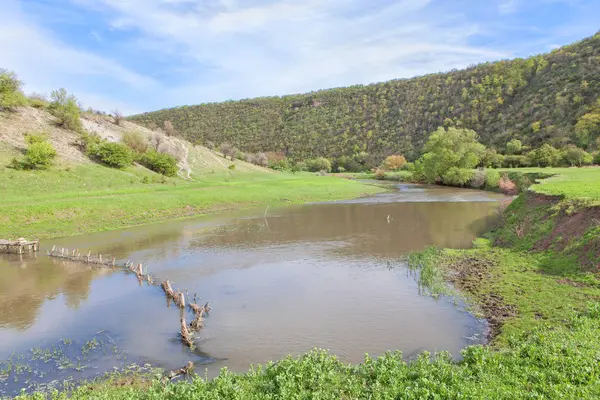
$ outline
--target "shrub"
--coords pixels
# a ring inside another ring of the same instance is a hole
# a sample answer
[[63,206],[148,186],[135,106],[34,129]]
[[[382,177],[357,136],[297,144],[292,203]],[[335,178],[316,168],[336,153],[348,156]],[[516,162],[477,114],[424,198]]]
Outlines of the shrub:
[[383,167],[387,170],[394,171],[396,171],[400,169],[406,164],[406,160],[404,156],[400,155],[390,155],[385,159],[383,163]]
[[295,163],[295,167],[297,171],[308,171],[308,168],[306,163],[302,161],[300,161]]
[[44,95],[36,93],[32,93],[28,98],[28,101],[30,106],[38,109],[46,109],[49,105],[49,103],[47,99]]
[[593,158],[593,164],[598,165],[600,165],[600,151],[596,153]]
[[411,162],[407,162],[401,169],[405,171],[414,172],[415,170],[415,164]]
[[23,164],[26,169],[44,169],[48,168],[56,157],[57,153],[53,146],[49,143],[44,141],[42,142],[35,142],[29,145],[24,158]]
[[384,170],[379,168],[375,171],[374,177],[378,180],[384,180],[386,176],[386,174]]
[[359,160],[360,156],[357,155],[353,157],[346,156],[342,156],[335,160],[332,164],[332,170],[339,170],[340,167],[349,172],[359,172],[365,170],[365,166]]
[[535,150],[530,151],[527,155],[529,162],[533,165],[540,167],[558,166],[562,159],[562,155],[561,151],[548,144],[544,144],[539,148]]
[[25,136],[25,139],[28,145],[24,158],[20,160],[14,157],[11,161],[10,166],[15,169],[45,169],[49,167],[57,156],[57,152],[51,144],[47,142],[47,135],[44,133],[30,133]]
[[516,184],[511,180],[509,179],[507,175],[503,175],[500,179],[498,185],[500,189],[504,194],[511,195],[515,195],[518,193],[518,189]]
[[473,188],[479,189],[483,187],[485,184],[485,179],[486,175],[484,171],[480,170],[477,170],[473,175],[470,181],[470,186]]
[[177,136],[177,132],[171,122],[171,121],[166,120],[168,121],[164,121],[163,126],[164,131],[167,136]]
[[141,133],[137,131],[124,132],[122,139],[122,142],[130,148],[137,153],[145,153],[148,149],[149,143],[146,137]]
[[0,68],[0,110],[5,109],[10,110],[16,107],[27,105],[27,100],[21,91],[22,83],[14,72],[3,69]]
[[215,146],[214,142],[210,141],[206,141],[205,143],[205,147],[211,150],[214,150],[216,146]]
[[486,170],[485,173],[485,186],[489,189],[494,189],[499,187],[500,175],[499,171],[493,170]]
[[151,150],[142,155],[139,162],[147,168],[153,171],[161,174],[167,176],[175,176],[178,171],[177,162],[177,158],[165,153],[161,153]]
[[513,168],[526,167],[530,166],[530,162],[527,156],[519,155],[508,155],[503,158],[502,165],[502,167],[507,168]]
[[268,167],[274,170],[281,171],[288,171],[292,168],[291,164],[287,158],[283,158],[283,159],[272,161],[269,160],[268,165]]
[[227,143],[223,143],[220,147],[220,150],[223,155],[224,158],[230,157],[233,161],[235,153],[238,150],[230,144],[230,143],[225,142]]
[[114,110],[111,114],[113,117],[114,123],[119,126],[120,126],[123,119],[123,116],[121,112],[117,109],[118,110]]
[[328,173],[331,172],[332,168],[331,162],[327,159],[323,157],[319,157],[314,159],[306,161],[308,170],[312,172],[324,171]]
[[268,159],[265,153],[259,152],[261,153],[251,154],[247,154],[246,157],[246,161],[253,164],[265,167],[267,167],[269,163],[268,164]]
[[90,154],[109,166],[116,168],[124,168],[132,164],[134,159],[134,152],[127,146],[121,143],[103,142],[90,148]]
[[584,150],[573,145],[570,145],[563,150],[563,160],[567,165],[574,166],[579,166],[588,165],[593,162],[593,156]]
[[100,144],[102,141],[101,137],[96,133],[90,133],[84,130],[80,132],[79,138],[75,143],[80,149],[80,150],[89,154],[91,149],[95,146]]
[[161,132],[153,132],[148,139],[148,144],[157,151],[158,151],[159,147],[165,142],[166,138]]
[[504,159],[503,155],[497,153],[496,149],[486,149],[481,162],[482,165],[487,168],[499,168],[502,166]]
[[81,131],[82,127],[80,119],[80,110],[75,96],[69,95],[65,89],[61,88],[61,89],[52,91],[51,96],[52,101],[48,108],[51,114],[57,118],[59,126],[70,130]]
[[232,164],[228,166],[228,169],[233,171],[234,170],[236,169],[236,165],[234,164]]
[[337,169],[337,172],[340,173],[345,173],[346,171],[346,170],[343,166],[339,166]]
[[473,170],[468,169],[455,167],[451,167],[442,177],[442,182],[447,185],[454,186],[465,186],[472,178],[474,174]]

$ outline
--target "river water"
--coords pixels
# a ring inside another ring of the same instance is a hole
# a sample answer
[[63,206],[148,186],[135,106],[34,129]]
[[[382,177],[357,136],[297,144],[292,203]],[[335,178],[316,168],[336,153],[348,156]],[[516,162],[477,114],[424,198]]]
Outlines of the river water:
[[[464,249],[493,223],[503,196],[481,191],[399,184],[393,191],[367,198],[278,209],[246,211],[42,242],[42,251],[36,256],[0,255],[0,359],[68,339],[82,343],[99,333],[133,360],[172,369],[192,361],[208,369],[208,376],[215,376],[223,366],[242,373],[251,365],[303,353],[316,347],[329,350],[346,362],[362,362],[365,353],[375,356],[390,350],[401,350],[408,358],[424,350],[435,351],[446,350],[459,357],[461,347],[484,341],[486,325],[449,299],[420,296],[417,284],[407,271],[404,257],[429,245]],[[192,353],[178,341],[180,310],[168,308],[161,288],[138,284],[135,276],[108,269],[100,270],[47,257],[45,251],[54,244],[143,263],[159,280],[169,279],[175,287],[212,304],[212,311],[196,338],[197,349]],[[84,373],[70,371],[72,376],[92,376],[110,368],[115,361],[104,355]],[[5,394],[24,385],[5,378]]]

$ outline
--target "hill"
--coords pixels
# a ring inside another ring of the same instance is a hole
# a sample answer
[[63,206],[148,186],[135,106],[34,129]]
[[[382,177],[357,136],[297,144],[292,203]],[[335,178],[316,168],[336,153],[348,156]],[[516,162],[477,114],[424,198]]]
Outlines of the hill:
[[377,165],[386,155],[400,152],[411,159],[417,158],[428,134],[441,125],[453,125],[474,129],[480,136],[483,143],[503,153],[506,142],[513,138],[520,139],[526,146],[537,147],[544,142],[558,146],[574,142],[583,147],[594,148],[595,143],[582,143],[575,137],[574,128],[579,118],[588,112],[600,96],[600,32],[594,36],[545,54],[523,59],[506,60],[481,64],[466,69],[374,84],[324,90],[303,94],[177,107],[132,116],[128,119],[147,126],[160,125],[169,120],[189,141],[222,143],[229,142],[246,152],[277,151],[297,160],[322,156],[333,158],[367,152],[372,165]]

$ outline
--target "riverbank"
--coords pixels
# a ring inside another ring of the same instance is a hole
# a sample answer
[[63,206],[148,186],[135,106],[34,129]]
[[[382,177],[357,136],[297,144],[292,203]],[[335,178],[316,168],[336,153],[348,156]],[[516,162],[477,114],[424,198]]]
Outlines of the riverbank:
[[463,351],[463,360],[456,362],[444,353],[435,356],[425,353],[407,364],[397,352],[374,359],[367,358],[361,365],[348,365],[322,351],[315,351],[295,359],[290,358],[255,369],[243,376],[223,371],[220,377],[208,382],[200,378],[168,385],[157,382],[148,390],[127,386],[86,385],[71,393],[73,398],[137,399],[236,398],[447,398],[597,398],[600,394],[599,368],[597,360],[600,348],[597,338],[600,334],[600,280],[598,274],[600,255],[599,192],[589,185],[597,181],[597,170],[572,170],[581,179],[574,181],[559,175],[532,187],[532,192],[521,195],[505,210],[502,223],[484,238],[475,241],[475,248],[468,250],[427,250],[411,257],[411,265],[418,273],[419,281],[433,296],[450,292],[448,281],[465,296],[475,311],[489,319],[491,346],[470,346]]
[[225,173],[207,174],[193,181],[159,177],[140,167],[132,167],[122,171],[117,171],[93,164],[51,170],[30,172],[7,169],[0,170],[0,190],[4,194],[0,211],[0,237],[8,238],[25,237],[45,238],[60,237],[115,229],[181,218],[186,218],[234,209],[285,205],[319,201],[328,201],[351,198],[375,193],[385,190],[375,186],[332,177],[303,173],[295,174],[267,172],[244,173],[233,171]]

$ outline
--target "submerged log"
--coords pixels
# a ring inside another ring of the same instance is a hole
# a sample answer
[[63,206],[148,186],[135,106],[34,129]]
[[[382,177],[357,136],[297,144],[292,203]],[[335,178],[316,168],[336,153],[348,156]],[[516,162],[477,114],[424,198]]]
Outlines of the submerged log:
[[183,343],[192,349],[194,348],[193,338],[191,334],[188,329],[185,317],[182,317],[180,321],[181,327],[181,339]]
[[168,298],[174,299],[175,298],[175,294],[173,290],[169,281],[170,280],[165,280],[167,281],[162,282],[161,286],[165,292]]

